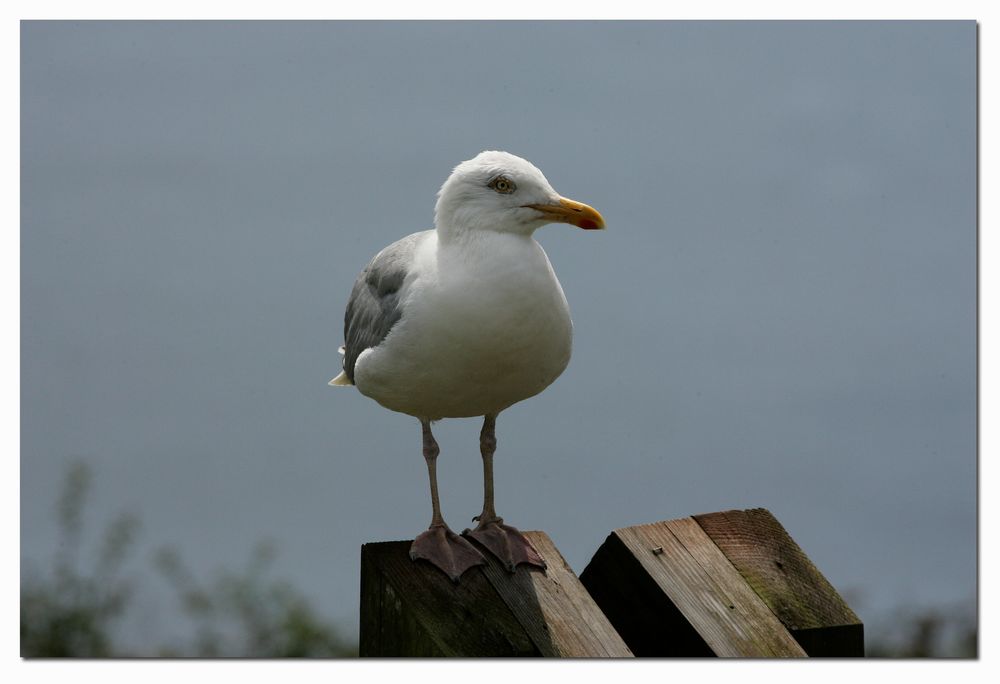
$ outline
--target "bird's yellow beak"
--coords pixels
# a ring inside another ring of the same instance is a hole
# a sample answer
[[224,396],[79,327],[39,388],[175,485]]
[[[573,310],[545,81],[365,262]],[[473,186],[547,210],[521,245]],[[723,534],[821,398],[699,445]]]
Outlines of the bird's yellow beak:
[[567,223],[588,230],[597,230],[605,228],[605,221],[598,211],[588,205],[566,198],[560,198],[556,204],[539,204],[523,205],[541,212],[548,221],[553,222]]

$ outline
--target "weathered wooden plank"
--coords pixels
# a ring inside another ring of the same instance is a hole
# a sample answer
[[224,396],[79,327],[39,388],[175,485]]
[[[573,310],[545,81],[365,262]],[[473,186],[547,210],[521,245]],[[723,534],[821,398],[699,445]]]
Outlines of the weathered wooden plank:
[[811,656],[864,656],[863,623],[795,542],[776,518],[768,510],[759,508],[697,515],[692,517],[726,556],[740,574]]
[[414,612],[405,609],[397,594],[374,563],[362,563],[361,591],[361,617],[359,651],[360,657],[377,657],[387,655],[436,657],[445,655],[434,639],[415,618]]
[[692,627],[666,594],[617,535],[614,531],[599,548],[580,576],[580,580],[636,657],[711,657],[715,655],[702,638]]
[[522,566],[512,575],[498,564],[489,563],[481,567],[481,571],[513,614],[528,638],[543,657],[558,657],[560,653],[553,641],[545,617],[542,613],[534,590],[533,575],[545,573],[542,568]]
[[715,655],[733,657],[800,657],[806,654],[759,597],[751,590],[714,543],[692,519],[667,521],[619,529],[615,533],[712,651]]
[[409,561],[409,542],[390,542],[362,546],[361,656],[415,655],[420,656],[465,656],[542,655],[552,657],[627,657],[632,654],[546,535],[540,531],[524,533],[547,562],[546,570],[521,565],[512,575],[490,554],[486,553],[487,564],[467,571],[457,585],[427,563]]
[[[537,603],[542,623],[546,628],[555,654],[565,658],[594,657],[619,658],[631,657],[632,653],[601,610],[549,538],[544,532],[524,532],[525,535],[545,561],[547,567],[545,572],[523,573],[531,582],[534,599]],[[515,575],[522,573],[523,565]]]
[[770,651],[772,656],[804,655],[786,629],[778,629],[773,614],[753,591],[715,544],[691,517],[665,522],[668,528],[717,585],[718,596],[730,598],[728,617],[747,633],[752,642]]
[[359,651],[361,656],[415,656],[422,657],[445,656],[536,656],[540,653],[517,619],[481,571],[472,570],[464,574],[460,583],[455,585],[441,572],[423,561],[413,562],[409,557],[410,540],[362,545],[361,628]]

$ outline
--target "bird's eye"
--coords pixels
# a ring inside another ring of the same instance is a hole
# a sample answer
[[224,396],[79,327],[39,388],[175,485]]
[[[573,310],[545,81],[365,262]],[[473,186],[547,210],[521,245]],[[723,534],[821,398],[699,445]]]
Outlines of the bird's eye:
[[489,183],[489,187],[500,194],[508,194],[513,193],[516,189],[514,182],[504,176],[498,176]]

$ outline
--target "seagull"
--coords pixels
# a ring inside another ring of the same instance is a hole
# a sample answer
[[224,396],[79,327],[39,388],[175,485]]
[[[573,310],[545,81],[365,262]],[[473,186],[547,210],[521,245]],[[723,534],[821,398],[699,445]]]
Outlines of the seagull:
[[[481,544],[512,572],[522,563],[545,568],[544,560],[516,528],[506,524],[495,511],[493,471],[496,419],[503,410],[544,390],[566,369],[571,354],[572,323],[566,297],[543,248],[532,237],[537,228],[550,223],[566,223],[586,230],[604,229],[604,218],[592,207],[558,195],[538,168],[523,158],[501,151],[485,151],[457,165],[440,189],[435,208],[435,227],[403,238],[380,251],[356,279],[346,307],[342,371],[329,385],[351,386],[388,409],[418,418],[421,424],[423,452],[430,482],[432,517],[429,528],[415,538],[410,549],[411,559],[429,561],[456,582],[467,569],[485,563],[485,558],[469,538]],[[484,505],[476,528],[458,535],[449,528],[441,513],[436,472],[439,450],[430,425],[441,418],[484,417],[479,444],[484,468]]]

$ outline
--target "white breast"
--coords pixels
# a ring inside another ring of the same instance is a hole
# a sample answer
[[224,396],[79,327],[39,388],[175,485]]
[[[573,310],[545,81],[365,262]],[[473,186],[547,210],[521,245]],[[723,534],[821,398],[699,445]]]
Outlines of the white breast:
[[388,408],[423,418],[468,417],[494,413],[542,391],[563,372],[571,356],[572,327],[568,306],[561,287],[541,246],[529,236],[483,232],[460,244],[440,244],[433,232],[418,250],[403,295],[403,316],[381,345],[360,355],[355,371],[355,383],[360,391]]

